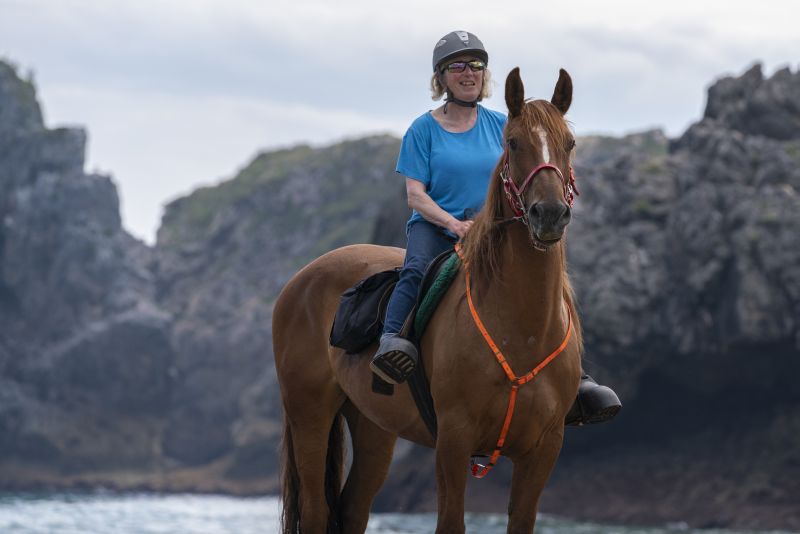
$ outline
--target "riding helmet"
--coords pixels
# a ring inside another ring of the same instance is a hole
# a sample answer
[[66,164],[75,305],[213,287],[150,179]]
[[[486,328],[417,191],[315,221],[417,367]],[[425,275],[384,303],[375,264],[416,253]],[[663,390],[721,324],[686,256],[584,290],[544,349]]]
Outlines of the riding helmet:
[[466,31],[453,31],[441,38],[434,47],[432,64],[434,73],[440,64],[447,60],[463,54],[471,54],[488,64],[488,54],[485,49],[483,44],[478,37],[471,33]]

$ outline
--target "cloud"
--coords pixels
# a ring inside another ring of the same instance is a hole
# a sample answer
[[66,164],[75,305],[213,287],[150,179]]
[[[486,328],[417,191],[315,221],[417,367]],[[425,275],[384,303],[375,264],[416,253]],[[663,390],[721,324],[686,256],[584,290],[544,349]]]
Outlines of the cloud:
[[160,218],[161,208],[165,202],[196,187],[232,177],[238,168],[246,164],[260,148],[291,145],[303,142],[321,144],[346,137],[387,132],[400,135],[405,126],[401,121],[388,122],[382,117],[359,113],[353,110],[276,102],[265,99],[250,99],[197,95],[185,96],[142,91],[124,92],[76,86],[46,91],[45,100],[58,109],[83,109],[81,121],[92,125],[89,131],[89,170],[112,174],[119,187],[126,224],[139,236],[152,239]]
[[414,117],[436,105],[427,92],[433,43],[452,29],[467,29],[479,35],[488,46],[498,90],[487,105],[504,112],[503,81],[511,67],[520,66],[529,96],[550,97],[559,67],[567,67],[575,82],[575,100],[569,115],[579,132],[621,133],[660,125],[674,136],[702,114],[705,87],[718,75],[740,73],[756,60],[763,60],[767,71],[796,58],[800,37],[796,29],[800,6],[794,1],[749,2],[713,0],[657,4],[628,0],[609,2],[574,0],[568,3],[469,0],[339,1],[162,0],[0,0],[0,54],[34,70],[49,124],[78,123],[86,125],[90,135],[90,164],[111,171],[120,185],[125,224],[138,235],[151,238],[164,200],[230,175],[259,149],[306,141],[321,143],[376,130],[401,133]]

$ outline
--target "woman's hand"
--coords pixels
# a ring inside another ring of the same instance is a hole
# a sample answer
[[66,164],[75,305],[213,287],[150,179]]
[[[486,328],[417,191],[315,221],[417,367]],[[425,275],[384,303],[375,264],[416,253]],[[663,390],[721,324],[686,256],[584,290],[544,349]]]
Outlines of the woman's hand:
[[455,218],[444,210],[430,198],[425,189],[425,185],[417,180],[406,177],[406,187],[409,207],[417,211],[424,219],[449,231],[462,239],[473,223],[471,220],[461,221]]
[[464,239],[463,238],[474,222],[471,220],[461,221],[457,219],[453,218],[451,222],[447,227],[448,230],[455,234],[460,238]]

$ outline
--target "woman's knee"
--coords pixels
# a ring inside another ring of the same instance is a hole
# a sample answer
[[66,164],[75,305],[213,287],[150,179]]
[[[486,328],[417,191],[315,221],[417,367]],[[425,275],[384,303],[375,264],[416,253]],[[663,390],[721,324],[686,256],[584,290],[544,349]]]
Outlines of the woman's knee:
[[405,264],[401,273],[401,277],[407,278],[416,282],[420,281],[430,260],[429,259],[417,256],[418,257],[411,258]]

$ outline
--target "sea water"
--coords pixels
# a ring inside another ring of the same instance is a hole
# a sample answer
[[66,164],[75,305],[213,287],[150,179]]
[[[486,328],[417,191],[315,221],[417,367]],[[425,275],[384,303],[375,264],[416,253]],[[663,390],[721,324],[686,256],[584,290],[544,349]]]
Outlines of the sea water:
[[[275,497],[241,498],[224,496],[190,495],[123,494],[97,492],[88,494],[72,493],[50,493],[0,494],[0,534],[273,534],[278,532],[279,516],[279,501]],[[537,534],[663,534],[672,533],[733,534],[733,531],[721,530],[694,531],[682,523],[655,528],[625,527],[576,522],[541,515],[537,523]],[[435,514],[373,514],[369,521],[368,534],[431,534],[435,528]],[[482,514],[468,514],[466,518],[467,532],[478,534],[505,534],[506,519],[504,515]],[[775,531],[770,534],[785,534]]]

